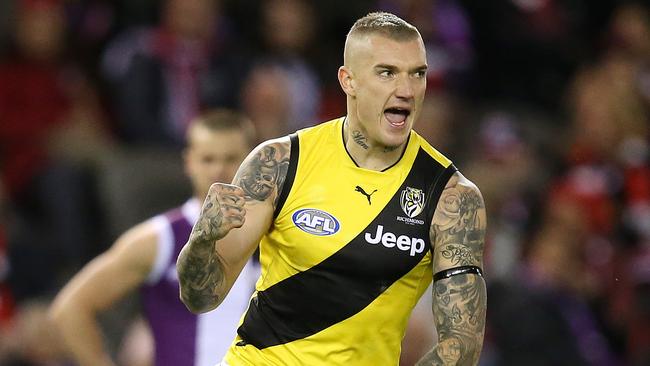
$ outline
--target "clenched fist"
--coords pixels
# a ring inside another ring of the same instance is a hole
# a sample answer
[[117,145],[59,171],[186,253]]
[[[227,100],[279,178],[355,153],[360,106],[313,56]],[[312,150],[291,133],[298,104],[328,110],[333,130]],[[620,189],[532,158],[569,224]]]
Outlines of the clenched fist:
[[224,237],[234,228],[239,228],[244,224],[246,211],[244,207],[245,203],[245,192],[238,186],[221,183],[214,183],[211,186],[204,202],[200,216],[192,231],[192,236],[199,236],[202,240],[213,242]]

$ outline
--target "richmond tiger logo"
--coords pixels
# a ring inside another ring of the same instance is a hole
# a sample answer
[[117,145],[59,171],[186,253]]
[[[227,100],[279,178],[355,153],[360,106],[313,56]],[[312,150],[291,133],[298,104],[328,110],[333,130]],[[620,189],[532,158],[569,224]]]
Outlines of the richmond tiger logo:
[[406,215],[411,218],[413,218],[420,214],[423,211],[425,202],[424,192],[420,189],[410,188],[412,187],[407,187],[401,192],[400,203],[401,207]]

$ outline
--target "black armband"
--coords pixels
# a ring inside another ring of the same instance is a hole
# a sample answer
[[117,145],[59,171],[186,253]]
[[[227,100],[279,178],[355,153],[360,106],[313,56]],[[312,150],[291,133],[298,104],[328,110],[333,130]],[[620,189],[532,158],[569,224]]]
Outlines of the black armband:
[[443,279],[449,278],[453,276],[464,274],[474,274],[478,275],[482,277],[483,276],[482,271],[479,267],[471,265],[469,266],[464,266],[456,267],[441,271],[434,274],[433,278],[433,282]]

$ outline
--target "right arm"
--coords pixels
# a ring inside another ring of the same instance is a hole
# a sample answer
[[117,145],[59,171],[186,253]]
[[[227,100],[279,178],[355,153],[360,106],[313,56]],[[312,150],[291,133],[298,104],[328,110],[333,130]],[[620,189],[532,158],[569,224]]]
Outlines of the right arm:
[[216,308],[224,299],[247,261],[257,247],[260,239],[270,228],[277,199],[286,177],[289,160],[290,141],[287,137],[265,142],[252,151],[242,164],[231,184],[215,183],[211,186],[202,208],[199,218],[178,258],[177,267],[180,285],[180,297],[188,309],[195,313],[205,312]]
[[132,229],[119,238],[110,249],[90,262],[59,292],[50,309],[50,317],[77,362],[83,366],[110,366],[114,365],[104,345],[104,341],[97,318],[98,314],[108,308],[144,282],[151,269],[156,256],[158,235],[152,223],[144,223]]

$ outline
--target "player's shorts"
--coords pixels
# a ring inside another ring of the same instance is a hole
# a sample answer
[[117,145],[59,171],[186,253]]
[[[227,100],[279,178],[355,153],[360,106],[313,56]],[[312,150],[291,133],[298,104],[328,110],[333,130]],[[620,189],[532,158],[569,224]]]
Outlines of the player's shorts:
[[231,366],[224,360],[223,360],[218,364],[214,366]]

